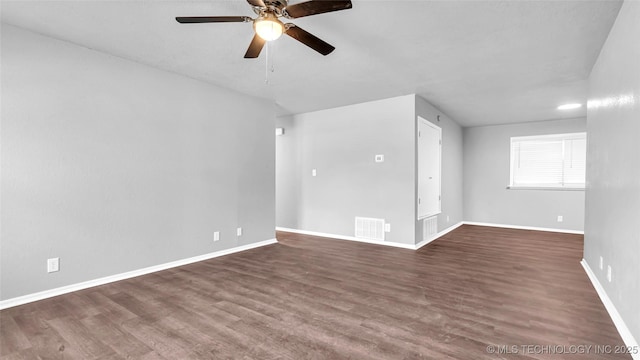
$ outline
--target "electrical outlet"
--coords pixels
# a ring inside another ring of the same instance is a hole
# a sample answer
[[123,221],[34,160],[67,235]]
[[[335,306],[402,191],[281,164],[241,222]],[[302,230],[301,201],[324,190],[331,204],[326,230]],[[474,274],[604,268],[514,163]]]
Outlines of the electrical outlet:
[[312,175],[313,177],[317,176],[317,170],[316,169],[312,169]]
[[446,222],[449,223],[450,222],[450,218],[448,214],[446,217]]
[[50,273],[59,271],[59,258],[51,258],[47,260],[47,272]]
[[216,242],[214,241],[219,241],[220,239],[220,235],[219,231],[215,231],[214,233],[214,237],[213,241]]
[[608,282],[611,282],[612,280],[612,269],[610,265],[608,265],[607,268],[607,278]]
[[242,236],[242,229],[243,228],[239,227],[237,229],[237,236]]
[[384,162],[384,155],[380,154],[379,155],[375,155],[375,162],[378,163]]
[[388,233],[389,232],[391,231],[390,223],[386,223],[385,222],[384,231]]
[[603,261],[603,257],[601,255],[599,258],[599,266],[600,270],[603,270],[603,265],[604,265]]
[[561,215],[557,216],[557,222],[563,222],[563,217],[564,216]]

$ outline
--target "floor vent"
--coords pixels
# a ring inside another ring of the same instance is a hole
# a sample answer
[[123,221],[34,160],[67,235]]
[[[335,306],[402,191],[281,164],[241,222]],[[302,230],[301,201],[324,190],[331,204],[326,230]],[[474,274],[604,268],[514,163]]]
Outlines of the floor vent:
[[437,227],[437,216],[432,216],[434,217],[427,218],[423,220],[423,240],[429,240],[433,238],[437,233],[438,232]]
[[355,217],[355,237],[358,238],[371,240],[384,241],[385,234],[384,227],[384,219],[369,218],[359,217]]

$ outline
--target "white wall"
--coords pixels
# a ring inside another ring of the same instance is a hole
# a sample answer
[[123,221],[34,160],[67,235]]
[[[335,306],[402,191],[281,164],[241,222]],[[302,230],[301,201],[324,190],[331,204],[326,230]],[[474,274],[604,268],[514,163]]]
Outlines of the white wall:
[[276,118],[277,127],[284,128],[284,135],[276,137],[276,225],[293,229],[299,229],[298,217],[300,204],[298,200],[301,195],[300,190],[300,184],[302,172],[299,169],[301,158],[301,153],[298,149],[298,145],[299,131],[294,120],[293,116],[284,116]]
[[[455,121],[426,101],[420,97],[416,97],[416,114],[439,126],[442,130],[441,189],[441,209],[442,213],[438,215],[438,231],[442,231],[463,221],[463,130]],[[421,220],[416,223],[416,241],[419,243],[423,238],[423,225]]]
[[[144,66],[9,26],[2,25],[2,149],[1,278],[0,299],[6,299],[274,238],[274,116],[272,104],[201,82]],[[60,272],[46,274],[46,258],[60,257]],[[245,233],[238,239],[234,233],[237,226],[243,227]],[[213,243],[213,231],[221,231],[221,241]]]
[[[640,341],[640,228],[637,223],[640,218],[640,24],[640,1],[625,1],[590,76],[588,116],[587,121],[588,135],[585,244],[584,257],[623,319],[636,341]],[[608,265],[612,266],[612,282],[606,280],[606,269]],[[604,270],[599,269],[599,256],[604,258]]]
[[[291,118],[277,118],[277,126],[285,126],[285,135],[277,138],[277,148],[291,147],[289,157],[281,157],[284,153],[280,152],[277,161],[279,183],[298,183],[299,189],[291,188],[291,192],[298,191],[295,207],[287,199],[290,194],[279,185],[277,195],[278,217],[275,224],[282,227],[346,236],[354,236],[354,220],[356,216],[385,219],[391,226],[391,232],[387,234],[385,241],[414,245],[415,146],[414,135],[415,120],[414,109],[414,95],[393,98],[296,115]],[[374,163],[375,154],[385,154],[385,163]],[[317,168],[317,176],[313,177],[310,171]]]
[[[439,216],[439,231],[462,221],[462,130],[458,125],[424,100],[413,95],[398,97],[326,110],[278,118],[276,126],[285,128],[285,135],[276,138],[277,198],[277,223],[280,227],[354,237],[354,220],[356,216],[380,218],[391,224],[391,232],[386,234],[385,241],[413,245],[422,241],[422,222],[416,220],[417,202],[416,138],[417,114],[430,120],[443,128],[443,165],[442,206],[443,214]],[[374,163],[375,154],[384,154],[384,163]],[[317,177],[310,176],[313,168],[317,169]],[[436,120],[439,114],[441,121]]]
[[[582,118],[564,120],[544,121],[528,123],[464,128],[464,217],[465,221],[582,231],[584,226],[584,191],[556,190],[516,190],[508,189],[510,172],[510,137],[521,136],[581,132],[586,131],[586,120]],[[557,222],[557,215],[563,215],[563,222]]]

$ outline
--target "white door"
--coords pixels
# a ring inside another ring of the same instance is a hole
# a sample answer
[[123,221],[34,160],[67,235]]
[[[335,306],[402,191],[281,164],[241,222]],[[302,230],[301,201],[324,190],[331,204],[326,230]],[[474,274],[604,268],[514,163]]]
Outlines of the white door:
[[441,186],[441,128],[431,123],[422,117],[418,117],[418,220],[441,213],[441,196],[440,192]]

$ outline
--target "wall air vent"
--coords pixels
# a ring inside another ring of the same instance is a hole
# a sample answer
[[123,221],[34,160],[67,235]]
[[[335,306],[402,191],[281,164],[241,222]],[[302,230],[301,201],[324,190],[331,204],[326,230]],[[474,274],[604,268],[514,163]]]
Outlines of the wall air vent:
[[380,241],[384,241],[385,237],[384,225],[385,223],[384,219],[357,217],[355,219],[355,237],[358,238],[363,239]]
[[438,232],[437,227],[437,216],[432,216],[434,217],[430,217],[423,220],[423,240],[431,240],[437,233]]

